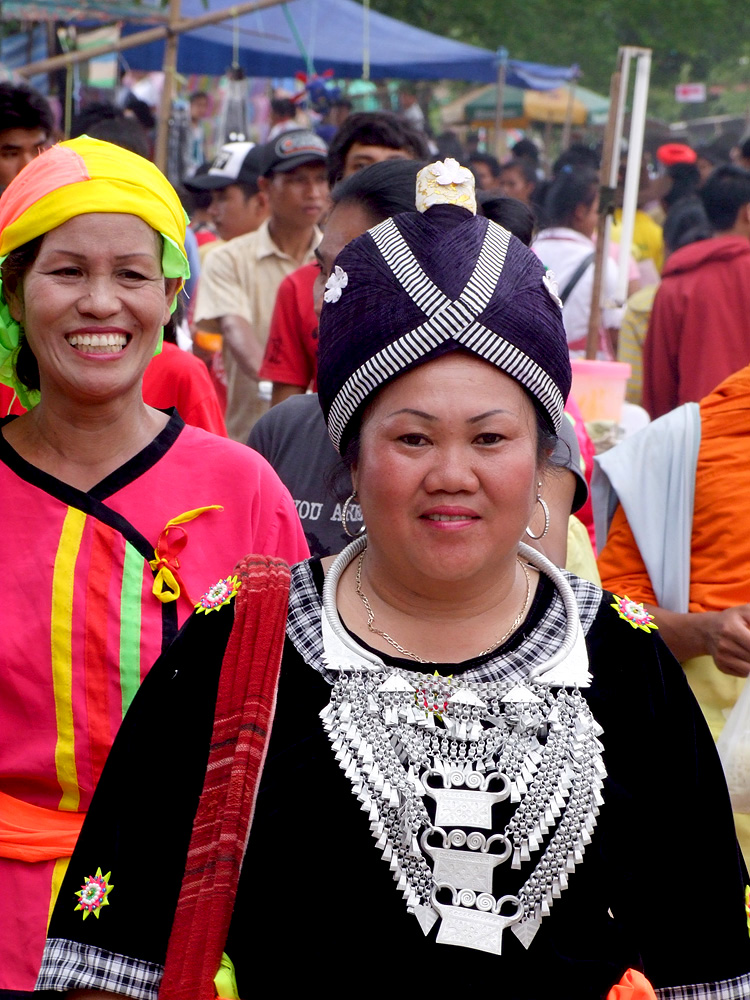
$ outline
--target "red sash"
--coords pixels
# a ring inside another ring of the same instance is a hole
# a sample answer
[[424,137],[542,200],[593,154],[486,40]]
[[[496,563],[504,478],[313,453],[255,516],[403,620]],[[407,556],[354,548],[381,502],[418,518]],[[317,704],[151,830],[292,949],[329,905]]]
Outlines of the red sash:
[[224,949],[275,710],[277,685],[285,632],[290,575],[288,566],[281,560],[249,555],[234,571],[243,581],[235,604],[235,619],[222,664],[207,772],[193,827],[182,885],[169,943],[159,1000],[215,1000],[214,980]]

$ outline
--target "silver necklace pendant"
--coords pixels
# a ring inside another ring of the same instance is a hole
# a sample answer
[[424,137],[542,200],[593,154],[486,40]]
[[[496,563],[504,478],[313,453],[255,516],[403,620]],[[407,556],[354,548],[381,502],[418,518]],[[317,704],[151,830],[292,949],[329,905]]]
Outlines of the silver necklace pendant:
[[[465,773],[461,770],[452,770],[449,775],[434,769],[429,769],[423,774],[421,779],[425,789],[425,794],[436,802],[436,811],[435,822],[436,826],[492,828],[492,806],[510,797],[510,782],[506,776],[497,772],[483,776],[476,772]],[[435,775],[443,782],[443,788],[433,788],[429,782]],[[488,791],[488,786],[494,781],[500,782],[501,788],[495,792]],[[467,789],[461,789],[457,786],[467,784]]]
[[[320,713],[335,754],[363,810],[368,813],[372,834],[409,909],[427,935],[439,919],[438,942],[501,954],[503,932],[508,926],[527,949],[581,859],[595,827],[605,772],[598,737],[601,732],[580,692],[527,681],[472,681],[384,666],[377,668],[341,670],[333,686],[330,704]],[[502,864],[509,861],[512,869],[530,868],[516,895],[493,896],[493,885]],[[503,829],[493,822],[493,809],[502,802],[514,808]],[[425,805],[434,801],[434,820]]]
[[[512,852],[511,844],[506,836],[499,834],[486,838],[482,833],[474,832],[467,835],[463,830],[454,830],[449,834],[438,826],[424,830],[421,840],[422,850],[433,860],[433,875],[435,882],[448,884],[485,893],[492,893],[494,868],[508,859]],[[434,834],[440,835],[442,846],[430,846],[429,839]],[[491,853],[490,848],[497,843],[501,848],[503,853]],[[469,851],[452,849],[467,846]]]
[[[517,923],[523,915],[523,908],[517,896],[507,895],[498,900],[488,893],[477,894],[470,890],[457,890],[451,885],[437,883],[433,890],[431,899],[433,907],[438,911],[441,921],[437,938],[437,943],[459,946],[500,956],[502,952],[502,937],[504,929]],[[436,897],[441,890],[450,891],[452,898],[451,904],[439,903]],[[505,914],[501,912],[503,907],[511,907],[513,912]]]

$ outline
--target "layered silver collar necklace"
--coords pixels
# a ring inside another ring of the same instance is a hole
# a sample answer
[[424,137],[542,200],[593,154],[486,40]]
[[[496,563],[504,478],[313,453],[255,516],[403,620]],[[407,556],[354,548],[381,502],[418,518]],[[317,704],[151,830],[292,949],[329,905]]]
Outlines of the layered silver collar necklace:
[[[377,654],[360,646],[345,630],[336,611],[336,591],[343,569],[365,549],[367,537],[361,537],[339,555],[325,578],[321,621],[325,664],[334,677],[330,703],[320,714],[337,759],[369,820],[372,833],[410,912],[415,915],[426,935],[439,920],[437,941],[501,955],[503,932],[508,926],[527,949],[584,854],[596,824],[605,773],[599,727],[579,689],[589,685],[588,660],[574,596],[563,574],[539,553],[522,543],[518,554],[550,578],[561,595],[566,611],[566,630],[559,648],[524,679],[475,680],[471,672],[448,676],[386,665]],[[523,874],[513,877],[517,892],[499,892],[505,864]]]

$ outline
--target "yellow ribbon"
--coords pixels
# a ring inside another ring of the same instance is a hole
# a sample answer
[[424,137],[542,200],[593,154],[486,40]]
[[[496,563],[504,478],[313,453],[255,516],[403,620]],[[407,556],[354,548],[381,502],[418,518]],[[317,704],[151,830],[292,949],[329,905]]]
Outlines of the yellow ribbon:
[[[224,511],[221,505],[210,505],[185,512],[168,521],[161,532],[154,552],[155,558],[149,562],[151,569],[156,572],[152,592],[159,601],[166,604],[178,600],[185,585],[180,581],[178,572],[180,565],[177,556],[187,542],[187,534],[183,532],[182,536],[174,541],[175,551],[170,554],[167,536],[170,528],[186,523],[211,510]],[[186,592],[188,602],[193,603]]]

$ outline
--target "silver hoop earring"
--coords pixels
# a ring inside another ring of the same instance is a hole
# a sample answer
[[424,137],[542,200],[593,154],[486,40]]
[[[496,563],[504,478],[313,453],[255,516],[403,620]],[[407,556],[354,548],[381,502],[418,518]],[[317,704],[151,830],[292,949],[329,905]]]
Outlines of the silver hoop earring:
[[536,500],[542,507],[544,514],[544,526],[543,530],[540,534],[536,535],[531,532],[527,526],[526,530],[526,534],[531,538],[535,540],[539,540],[545,537],[549,531],[550,523],[550,515],[548,505],[542,497],[540,491],[542,486],[542,482],[538,482],[538,491]]
[[341,521],[344,532],[349,538],[357,538],[365,529],[364,525],[356,532],[350,531],[348,525],[348,513],[350,504],[357,498],[357,492],[355,489],[344,503],[341,512]]

